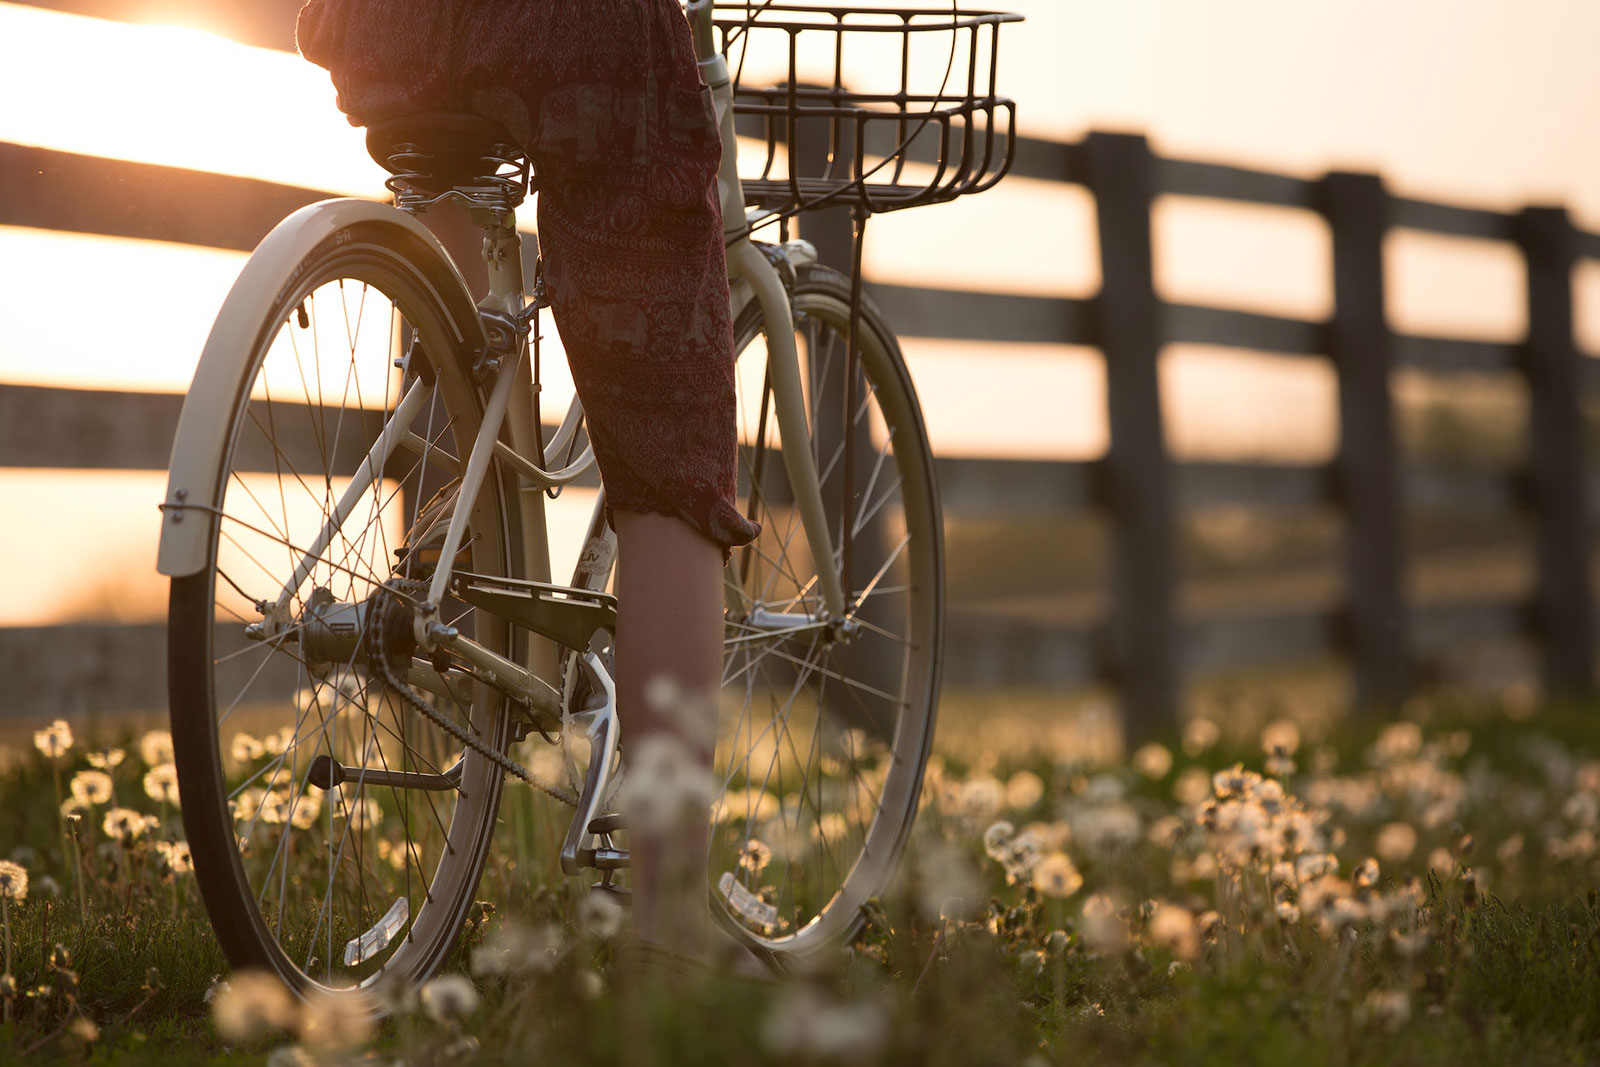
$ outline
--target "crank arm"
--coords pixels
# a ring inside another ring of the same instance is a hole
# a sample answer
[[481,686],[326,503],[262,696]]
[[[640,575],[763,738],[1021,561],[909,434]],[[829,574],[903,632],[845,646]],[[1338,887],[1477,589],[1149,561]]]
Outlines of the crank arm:
[[618,756],[618,738],[615,685],[596,654],[588,652],[580,659],[580,668],[588,675],[593,692],[602,696],[601,703],[572,715],[575,724],[584,730],[589,743],[590,757],[582,793],[561,850],[561,865],[566,874],[575,874],[585,867],[613,869],[627,865],[627,854],[610,847],[595,848],[596,835],[590,830],[606,800]]

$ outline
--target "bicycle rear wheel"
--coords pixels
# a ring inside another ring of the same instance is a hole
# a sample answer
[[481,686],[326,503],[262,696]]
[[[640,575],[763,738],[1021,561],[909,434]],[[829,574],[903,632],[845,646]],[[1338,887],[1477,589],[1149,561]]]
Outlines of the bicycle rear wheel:
[[[207,443],[221,463],[215,499],[190,501],[185,520],[210,524],[205,568],[172,582],[169,621],[169,680],[174,743],[185,823],[206,908],[232,965],[271,970],[300,992],[368,986],[386,974],[421,982],[443,962],[463,925],[490,844],[503,778],[493,761],[455,740],[383,681],[401,673],[434,709],[498,752],[508,745],[511,713],[502,694],[449,664],[425,660],[409,643],[411,611],[433,569],[423,529],[441,513],[482,418],[482,396],[465,369],[478,326],[460,278],[434,248],[400,222],[366,220],[333,231],[278,277],[246,272],[227,299],[237,307],[267,307],[252,330],[208,343],[206,358],[232,362],[232,409],[224,440]],[[513,575],[521,539],[510,479],[495,466],[471,509],[460,565],[479,573]],[[515,636],[502,620],[447,602],[442,619],[489,648],[510,656]],[[372,478],[368,452],[395,430],[404,438]]]
[[[869,300],[858,319],[859,370],[853,391],[846,380],[851,293],[847,277],[813,265],[801,270],[791,296],[815,459],[833,541],[833,558],[819,562],[792,503],[766,368],[760,307],[749,307],[737,322],[741,507],[764,526],[757,542],[735,550],[729,566],[724,685],[715,764],[720,792],[712,807],[711,886],[721,914],[737,935],[778,958],[807,956],[846,943],[863,923],[862,905],[888,887],[915,816],[935,719],[943,622],[943,537],[932,459],[916,395],[894,336]],[[846,619],[826,619],[816,576],[820,564],[840,570],[850,605]]]

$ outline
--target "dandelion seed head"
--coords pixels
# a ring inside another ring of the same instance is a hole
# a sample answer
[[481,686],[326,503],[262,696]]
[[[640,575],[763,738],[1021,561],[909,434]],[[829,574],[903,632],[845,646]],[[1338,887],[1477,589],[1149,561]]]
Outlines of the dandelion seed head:
[[1285,924],[1290,925],[1298,923],[1301,917],[1301,912],[1298,906],[1288,901],[1278,901],[1274,907],[1279,920]]
[[1203,754],[1216,744],[1220,737],[1220,728],[1211,719],[1196,716],[1185,723],[1182,734],[1182,746],[1186,755],[1193,759]]
[[147,797],[161,803],[179,803],[178,783],[175,765],[168,762],[153,766],[143,777],[143,784]]
[[1388,991],[1374,991],[1368,994],[1363,1003],[1361,1015],[1367,1024],[1384,1030],[1393,1031],[1404,1025],[1411,1018],[1411,1008],[1409,996],[1404,990],[1390,990]]
[[758,875],[770,864],[773,856],[772,849],[760,840],[752,837],[741,847],[738,859],[738,864],[741,869]]
[[650,736],[629,748],[627,769],[622,791],[622,803],[630,818],[630,824],[647,832],[663,832],[684,819],[704,820],[716,789],[711,773],[682,741],[668,734]]
[[471,955],[471,968],[475,975],[510,976],[547,973],[554,967],[567,942],[559,927],[550,924],[528,927],[510,923],[499,926]]
[[985,831],[982,838],[985,851],[990,857],[998,860],[1003,858],[1011,840],[1015,834],[1015,827],[1010,821],[998,820],[990,825]]
[[425,1013],[436,1022],[442,1024],[458,1021],[472,1014],[478,1007],[480,1000],[479,994],[469,979],[460,974],[447,974],[433,979],[420,988],[419,999]]
[[1146,932],[1154,943],[1166,948],[1181,960],[1192,960],[1199,954],[1200,940],[1193,913],[1181,906],[1164,901],[1157,903],[1147,922]]
[[113,807],[107,811],[102,822],[102,829],[107,837],[117,841],[130,841],[142,835],[146,828],[144,816],[140,813],[131,809],[120,807]]
[[1418,835],[1414,827],[1405,822],[1391,822],[1381,827],[1374,840],[1374,847],[1379,858],[1388,863],[1400,863],[1407,859],[1414,853],[1417,846]]
[[761,1026],[761,1041],[770,1052],[802,1058],[868,1060],[881,1048],[888,1033],[888,1021],[882,1009],[871,1001],[835,1002],[808,986],[794,986],[774,998]]
[[59,759],[73,748],[74,740],[70,725],[65,720],[57,719],[49,726],[34,733],[34,746],[49,759]]
[[1260,740],[1263,753],[1270,756],[1281,753],[1284,757],[1292,757],[1297,751],[1301,742],[1301,735],[1298,727],[1292,720],[1280,719],[1270,723],[1263,729]]
[[312,827],[321,813],[322,801],[320,793],[308,790],[298,795],[293,804],[288,820],[293,827],[304,830]]
[[1152,780],[1164,779],[1173,766],[1173,757],[1171,751],[1159,743],[1149,742],[1139,747],[1133,754],[1132,763],[1134,770],[1143,777]]
[[1422,749],[1422,731],[1416,723],[1403,721],[1389,724],[1382,729],[1369,754],[1373,762],[1379,765],[1389,764],[1415,757]]
[[145,733],[138,742],[141,760],[149,768],[174,761],[171,732],[164,730],[154,730]]
[[168,842],[162,841],[157,843],[157,850],[169,872],[174,875],[189,873],[193,871],[193,858],[187,841]]
[[86,1044],[92,1044],[100,1039],[100,1028],[93,1020],[85,1016],[79,1016],[69,1024],[68,1031],[76,1038]]
[[265,745],[262,741],[247,733],[240,732],[235,734],[231,742],[230,753],[234,762],[244,764],[252,763],[263,756],[266,751]]
[[1004,785],[991,775],[976,775],[961,785],[956,804],[956,814],[975,823],[991,820],[1005,807],[1006,793]]
[[17,863],[7,860],[0,860],[0,895],[19,902],[26,899],[28,891],[28,871]]
[[930,920],[968,918],[973,914],[983,894],[983,886],[967,857],[945,842],[939,841],[917,852],[916,865],[919,910]]
[[1180,773],[1173,785],[1173,796],[1181,804],[1188,807],[1196,807],[1206,801],[1212,793],[1210,778],[1206,771],[1199,767],[1189,767]]
[[1356,866],[1352,873],[1352,879],[1357,888],[1370,888],[1376,885],[1380,871],[1377,859],[1368,857]]
[[107,803],[111,799],[113,782],[110,775],[100,770],[83,770],[76,773],[69,782],[69,792],[72,798],[85,808]]
[[345,992],[313,990],[300,1010],[298,1032],[301,1044],[313,1050],[336,1051],[353,1049],[361,1045],[371,1036],[375,1022],[368,997]]
[[625,910],[610,894],[601,892],[590,892],[580,900],[577,910],[579,923],[582,929],[591,936],[603,941],[614,939],[620,932],[625,922]]
[[86,757],[90,765],[98,769],[108,771],[117,767],[126,759],[126,752],[120,748],[114,748],[99,752],[88,753]]
[[308,1051],[296,1045],[278,1047],[268,1055],[264,1067],[318,1067],[316,1058]]
[[1005,807],[1009,810],[1019,812],[1028,812],[1045,796],[1045,785],[1043,778],[1031,771],[1023,770],[1015,773],[1007,781],[1005,787]]
[[295,1024],[298,1014],[295,1002],[283,983],[273,975],[258,971],[245,971],[234,974],[228,981],[215,986],[209,996],[213,1019],[219,1033],[226,1042],[247,1042],[268,1030],[288,1030]]
[[1121,951],[1128,941],[1127,925],[1120,913],[1120,905],[1107,893],[1095,893],[1085,900],[1080,916],[1079,931],[1086,945],[1095,951],[1108,954]]

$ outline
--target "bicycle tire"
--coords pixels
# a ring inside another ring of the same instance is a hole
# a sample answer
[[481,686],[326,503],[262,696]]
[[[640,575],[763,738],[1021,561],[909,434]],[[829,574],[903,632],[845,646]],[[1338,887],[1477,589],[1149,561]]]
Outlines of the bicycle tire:
[[814,264],[800,268],[791,295],[817,468],[839,565],[846,515],[853,515],[851,573],[844,576],[847,590],[867,591],[850,613],[856,634],[840,641],[817,627],[791,636],[763,637],[747,624],[759,607],[799,619],[822,612],[810,550],[789,496],[781,450],[764,370],[764,318],[753,302],[735,321],[740,397],[740,506],[764,525],[757,543],[734,551],[726,575],[730,586],[723,696],[716,761],[718,795],[712,806],[711,885],[715,915],[737,936],[779,962],[796,962],[849,943],[866,919],[863,905],[889,887],[915,818],[937,710],[944,615],[943,534],[932,456],[916,393],[897,341],[878,309],[864,297],[857,325],[860,375],[849,480],[844,475],[844,365],[851,301],[850,280],[830,268]]
[[[365,622],[347,659],[335,638],[314,631],[306,605],[317,588],[343,603],[374,603],[380,585],[400,577],[422,585],[430,570],[425,547],[415,541],[424,500],[449,477],[447,457],[465,458],[482,417],[483,396],[468,372],[470,339],[482,336],[470,298],[453,265],[401,220],[367,219],[331,231],[286,270],[269,278],[247,268],[225,302],[218,331],[231,305],[268,308],[255,330],[209,340],[205,358],[229,361],[233,392],[225,440],[209,442],[221,459],[216,492],[189,521],[210,523],[204,569],[172,581],[169,609],[169,684],[174,747],[185,825],[205,906],[231,965],[274,972],[295,991],[367,989],[389,976],[420,983],[441,966],[463,927],[493,834],[504,775],[489,759],[449,738],[383,686],[370,655],[378,628]],[[496,463],[473,507],[461,564],[479,573],[516,575],[521,534],[511,477]],[[393,416],[396,396],[418,382],[422,358],[436,380],[411,429],[434,447],[398,451],[344,521],[327,523],[334,499],[359,471],[358,457]],[[509,744],[512,713],[499,691],[450,671],[453,687],[435,677],[431,702],[500,752]],[[242,627],[263,617],[250,601],[270,602],[292,578],[294,562],[324,524],[338,529],[288,603],[291,631],[265,641],[246,640]],[[444,606],[444,621],[506,655],[519,638],[505,622],[453,602]],[[459,765],[459,789],[425,790],[367,783],[374,770],[441,773]],[[328,765],[316,770],[319,755],[338,760],[345,774],[340,785]],[[409,352],[404,373],[393,365]]]

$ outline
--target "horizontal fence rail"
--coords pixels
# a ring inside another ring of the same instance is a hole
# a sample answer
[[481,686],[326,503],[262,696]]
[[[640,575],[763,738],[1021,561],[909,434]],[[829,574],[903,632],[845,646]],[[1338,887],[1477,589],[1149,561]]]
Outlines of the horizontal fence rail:
[[[1208,672],[1342,654],[1348,657],[1361,701],[1377,704],[1403,699],[1441,657],[1472,642],[1533,638],[1541,644],[1546,688],[1563,694],[1593,692],[1595,633],[1588,572],[1600,485],[1585,464],[1579,397],[1600,391],[1600,360],[1584,359],[1573,340],[1571,266],[1580,257],[1600,258],[1600,234],[1579,232],[1559,207],[1498,212],[1390,195],[1375,175],[1335,174],[1309,179],[1208,162],[1159,158],[1139,135],[1092,133],[1079,143],[1019,138],[1013,175],[1083,186],[1095,197],[1103,288],[1092,297],[1049,297],[868,283],[869,293],[902,335],[979,343],[1059,343],[1099,348],[1106,361],[1111,444],[1104,458],[1082,463],[940,456],[936,461],[947,521],[1055,519],[1096,512],[1109,522],[1114,558],[1109,611],[1089,625],[1053,624],[970,610],[950,620],[946,679],[976,685],[1113,683],[1119,688],[1130,737],[1169,728],[1185,678]],[[284,215],[327,194],[270,182],[0,143],[0,225],[249,251]],[[1329,464],[1174,463],[1167,452],[1157,373],[1159,351],[1180,342],[1330,360],[1340,385],[1341,448]],[[1151,204],[1167,194],[1313,211],[1327,220],[1333,243],[1335,311],[1322,321],[1160,300],[1153,288]],[[1333,511],[1344,520],[1343,601],[1334,607],[1262,614],[1183,617],[1177,606],[1176,528],[1183,515],[1223,505],[1272,512]],[[1514,244],[1527,262],[1528,336],[1517,343],[1395,333],[1385,321],[1381,239],[1396,227]],[[0,467],[163,471],[181,402],[178,396],[0,384]],[[10,681],[11,706],[37,715],[165,706],[164,684],[147,669],[164,658],[164,625],[85,623],[66,626],[0,629],[0,669]],[[1531,399],[1527,462],[1515,471],[1407,462],[1396,441],[1389,375],[1398,366],[1438,375],[1493,373],[1520,375]],[[1403,515],[1416,512],[1530,516],[1535,531],[1536,581],[1527,602],[1410,604],[1404,591]],[[242,32],[248,42],[280,49],[300,0],[257,0]],[[830,263],[848,253],[848,216],[826,211],[801,223]],[[105,18],[136,18],[134,0],[61,0],[36,5]]]

